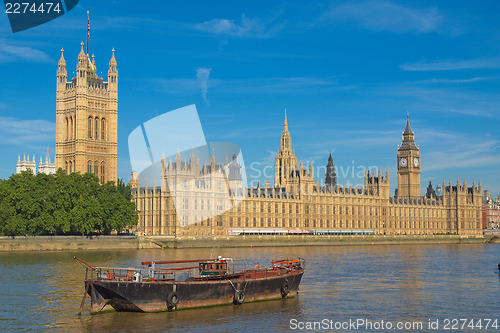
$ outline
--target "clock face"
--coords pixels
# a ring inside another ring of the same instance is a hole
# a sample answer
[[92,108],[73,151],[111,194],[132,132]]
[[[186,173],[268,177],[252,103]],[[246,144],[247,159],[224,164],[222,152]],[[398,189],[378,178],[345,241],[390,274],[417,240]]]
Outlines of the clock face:
[[405,158],[401,158],[400,161],[400,163],[399,163],[401,167],[406,167],[408,163],[407,159]]
[[419,166],[419,162],[418,158],[414,158],[413,162],[415,167],[418,167]]

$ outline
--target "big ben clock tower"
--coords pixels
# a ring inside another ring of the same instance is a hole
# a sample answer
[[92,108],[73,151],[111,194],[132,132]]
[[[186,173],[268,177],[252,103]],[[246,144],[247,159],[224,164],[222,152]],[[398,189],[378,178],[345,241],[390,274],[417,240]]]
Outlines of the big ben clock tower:
[[409,119],[409,115],[407,115],[407,121],[405,129],[403,133],[403,138],[402,143],[398,150],[397,157],[398,183],[398,195],[402,198],[410,198],[415,199],[420,197],[420,177],[421,163],[419,150],[414,141],[414,134],[410,126]]

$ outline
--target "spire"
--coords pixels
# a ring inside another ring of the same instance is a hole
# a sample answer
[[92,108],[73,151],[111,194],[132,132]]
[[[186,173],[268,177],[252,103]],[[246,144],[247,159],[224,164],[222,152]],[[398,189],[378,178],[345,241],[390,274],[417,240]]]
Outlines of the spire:
[[405,129],[403,133],[403,138],[402,143],[398,149],[398,151],[411,150],[413,150],[418,151],[419,149],[415,143],[414,134],[414,133],[411,128],[409,120],[409,114],[407,111],[407,120]]
[[84,43],[82,40],[81,45],[81,50],[78,56],[78,59],[81,60],[85,60],[86,58],[85,52],[84,49]]
[[176,168],[177,170],[181,170],[181,156],[179,146],[178,149],[175,160],[176,162]]
[[407,120],[405,129],[403,134],[405,135],[410,134],[414,134],[411,128],[409,120],[409,112],[407,112]]
[[284,126],[284,130],[288,131],[287,116],[286,107],[285,109],[285,113]]
[[18,154],[18,162],[20,162],[20,154]]
[[117,63],[117,62],[115,58],[115,50],[113,47],[112,52],[112,58],[110,60],[110,64],[109,62],[110,67],[116,67]]
[[333,163],[333,159],[331,153],[330,154],[328,160],[328,165],[334,164]]
[[59,60],[58,64],[60,67],[63,66],[65,67],[66,65],[65,59],[63,53],[64,53],[64,49],[62,47],[61,50],[61,56]]

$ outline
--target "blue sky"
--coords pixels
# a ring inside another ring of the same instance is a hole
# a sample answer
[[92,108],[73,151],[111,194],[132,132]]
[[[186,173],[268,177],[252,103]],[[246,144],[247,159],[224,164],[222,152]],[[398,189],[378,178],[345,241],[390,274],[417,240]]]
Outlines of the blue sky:
[[315,167],[326,165],[330,151],[339,170],[339,183],[359,183],[356,173],[363,167],[377,166],[390,171],[391,191],[397,186],[396,155],[408,110],[422,158],[422,191],[431,178],[435,184],[444,180],[481,180],[484,188],[496,193],[500,191],[500,3],[496,1],[332,1],[289,1],[147,2],[125,1],[81,1],[77,7],[62,17],[38,27],[15,34],[11,32],[6,14],[0,15],[0,179],[14,172],[18,154],[44,155],[49,147],[53,159],[55,147],[55,94],[57,62],[63,46],[69,75],[75,70],[81,41],[86,40],[86,10],[91,12],[91,53],[95,53],[97,69],[106,75],[112,47],[116,49],[119,73],[119,119],[118,176],[128,180],[131,171],[126,138],[135,127],[164,112],[195,103],[208,141],[229,141],[241,145],[249,176],[264,181],[253,169],[273,166],[286,107],[290,132],[298,159],[313,160]]

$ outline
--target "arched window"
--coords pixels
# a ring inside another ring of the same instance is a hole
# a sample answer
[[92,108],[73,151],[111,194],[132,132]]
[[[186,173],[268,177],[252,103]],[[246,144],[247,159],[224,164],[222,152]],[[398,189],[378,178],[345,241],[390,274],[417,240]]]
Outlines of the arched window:
[[94,173],[97,177],[99,173],[99,166],[98,161],[95,161],[94,164]]
[[105,180],[105,163],[103,160],[101,163],[100,176],[101,185],[102,184],[104,184]]
[[87,163],[87,173],[92,173],[92,162],[89,160]]
[[105,128],[106,130],[105,118],[102,118],[101,121],[101,140],[105,140]]
[[67,117],[65,118],[66,124],[65,139],[66,140],[70,139],[69,138],[69,122]]
[[98,128],[99,120],[96,116],[95,121],[95,126],[94,131],[95,135],[94,136],[95,140],[98,140],[99,136],[98,138]]
[[69,162],[65,161],[65,169],[67,174],[69,171],[68,167],[68,163]]
[[92,137],[92,117],[89,117],[88,120],[88,138],[91,139]]
[[72,173],[73,171],[73,164],[71,160],[69,163],[69,173]]
[[73,139],[73,117],[70,117],[70,127],[69,138],[70,140]]

